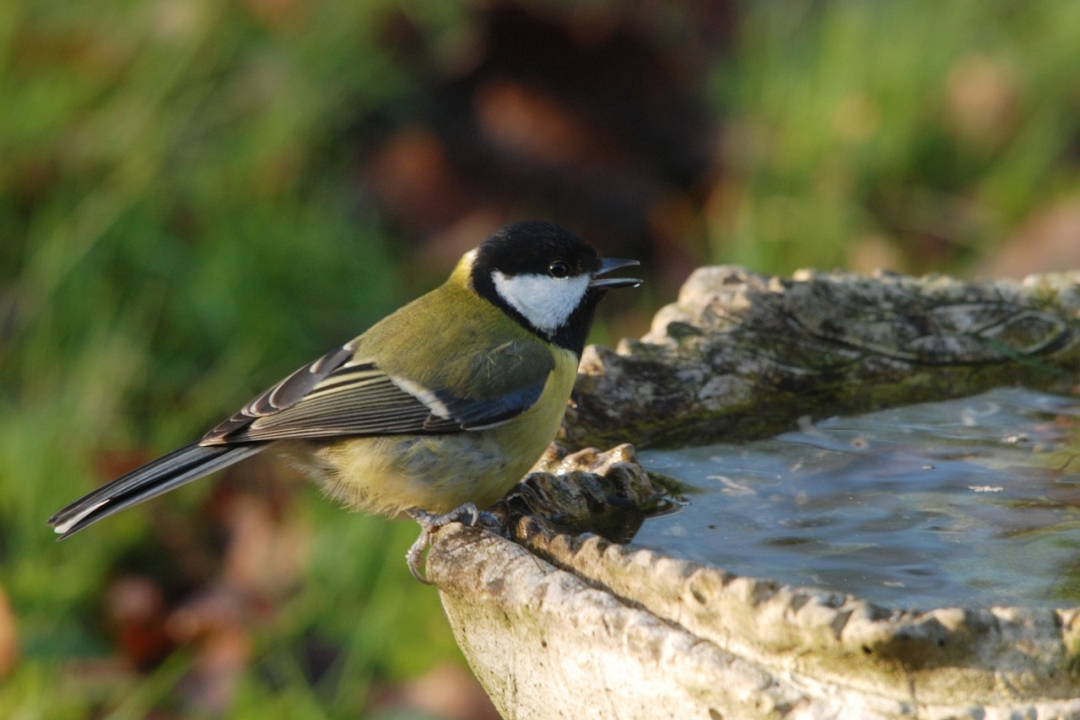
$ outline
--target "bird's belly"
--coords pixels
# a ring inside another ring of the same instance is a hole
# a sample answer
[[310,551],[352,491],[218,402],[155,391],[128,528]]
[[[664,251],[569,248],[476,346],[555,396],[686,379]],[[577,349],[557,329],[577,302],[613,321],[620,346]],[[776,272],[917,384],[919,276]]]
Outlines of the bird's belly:
[[301,461],[302,467],[310,472],[328,495],[351,507],[369,512],[392,515],[409,508],[419,508],[434,513],[445,513],[469,501],[484,509],[498,500],[520,479],[536,460],[531,452],[512,457],[507,454],[496,437],[487,431],[425,436],[386,436],[370,438],[357,438],[308,449],[307,459]]

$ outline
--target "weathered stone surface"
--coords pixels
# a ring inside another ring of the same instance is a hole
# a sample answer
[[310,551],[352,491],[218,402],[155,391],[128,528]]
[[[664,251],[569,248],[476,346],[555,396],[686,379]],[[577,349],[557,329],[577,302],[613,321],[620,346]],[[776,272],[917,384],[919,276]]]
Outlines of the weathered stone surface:
[[615,541],[629,541],[636,533],[648,513],[666,500],[662,492],[654,487],[631,445],[624,444],[602,453],[590,448],[571,454],[560,443],[554,443],[535,465],[526,482],[521,483],[491,510],[506,526],[514,526],[522,517],[529,517],[549,534],[591,532]]
[[596,471],[586,482],[596,497],[655,497],[644,471],[631,469],[632,449],[623,446],[605,454],[590,450],[566,457],[554,449],[545,468],[527,481],[545,490],[519,489],[516,496],[552,500],[552,511],[543,517],[521,516],[512,497],[495,511],[515,521],[512,540],[455,524],[440,532],[428,558],[428,576],[437,586],[461,649],[505,718],[524,720],[559,718],[971,718],[1080,718],[1080,609],[1059,610],[942,608],[923,613],[884,608],[851,596],[750,578],[590,537],[585,539],[550,532],[562,522],[581,523],[598,505],[553,491],[563,483],[578,483],[590,469]]
[[446,611],[461,647],[502,714],[509,720],[658,717],[699,718],[722,717],[753,718],[781,717],[798,695],[777,685],[767,673],[684,630],[672,626],[650,612],[629,606],[608,592],[590,587],[581,579],[536,558],[522,547],[488,534],[453,526],[433,551],[428,564],[429,578],[438,584]]
[[975,394],[1003,384],[1022,383],[1037,389],[1060,389],[1074,383],[1080,366],[1080,272],[1031,277],[1024,281],[966,282],[938,276],[916,278],[884,273],[869,278],[849,273],[798,272],[790,280],[769,277],[735,267],[705,267],[695,272],[682,288],[678,301],[657,313],[650,332],[639,341],[624,340],[617,350],[588,347],[580,367],[575,406],[567,413],[565,440],[574,447],[632,442],[639,447],[762,437],[790,428],[799,416],[824,417]]
[[[439,532],[429,555],[427,575],[437,585],[458,642],[505,718],[526,720],[557,718],[855,718],[1080,719],[1080,609],[942,608],[921,612],[881,607],[852,596],[750,578],[610,542],[631,537],[647,511],[663,501],[627,444],[602,454],[592,449],[571,455],[554,445],[527,482],[494,509],[511,527],[510,539],[453,524]],[[1052,391],[1075,385],[1080,367],[1080,273],[1034,277],[1020,283],[802,272],[785,281],[735,268],[705,268],[692,275],[676,303],[661,310],[645,339],[623,342],[617,351],[587,348],[565,434],[570,444],[632,440],[640,444],[690,444],[695,441],[755,437],[787,429],[802,415],[820,417],[967,395],[1014,382]]]

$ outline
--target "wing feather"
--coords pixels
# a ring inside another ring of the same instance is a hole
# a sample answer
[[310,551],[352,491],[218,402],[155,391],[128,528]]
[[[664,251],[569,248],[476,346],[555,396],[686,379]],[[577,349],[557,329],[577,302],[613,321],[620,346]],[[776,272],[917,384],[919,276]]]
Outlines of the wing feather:
[[204,446],[228,444],[237,432],[248,426],[255,418],[272,415],[299,402],[336,370],[353,365],[354,346],[351,341],[295,371],[287,377],[253,399],[235,414],[212,429],[201,438],[198,444]]
[[549,373],[546,369],[539,381],[513,391],[489,398],[462,398],[443,388],[429,389],[409,380],[388,375],[371,362],[350,359],[353,351],[347,345],[301,368],[247,404],[242,410],[207,434],[199,444],[205,446],[243,442],[342,436],[362,436],[404,434],[441,434],[490,428],[511,420],[532,406],[541,395]]

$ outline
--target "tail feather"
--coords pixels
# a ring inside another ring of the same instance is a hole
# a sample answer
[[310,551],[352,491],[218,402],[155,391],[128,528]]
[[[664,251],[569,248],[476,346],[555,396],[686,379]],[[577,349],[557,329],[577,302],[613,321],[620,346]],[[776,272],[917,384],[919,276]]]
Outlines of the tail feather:
[[178,449],[144,465],[106,484],[64,508],[51,517],[48,522],[63,539],[95,522],[126,508],[162,494],[260,452],[265,446],[259,443],[202,447],[197,442]]

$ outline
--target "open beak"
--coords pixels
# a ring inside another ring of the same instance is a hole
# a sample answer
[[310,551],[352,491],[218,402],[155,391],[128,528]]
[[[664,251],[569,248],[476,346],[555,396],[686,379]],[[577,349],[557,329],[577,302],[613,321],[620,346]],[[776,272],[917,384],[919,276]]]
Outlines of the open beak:
[[601,260],[601,267],[593,275],[589,284],[590,288],[607,289],[629,287],[637,287],[642,284],[642,280],[635,278],[602,278],[600,277],[615,270],[640,264],[637,260],[612,258],[606,258]]

